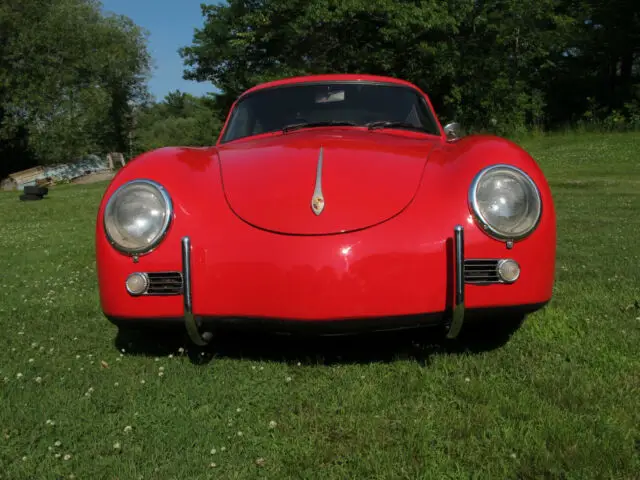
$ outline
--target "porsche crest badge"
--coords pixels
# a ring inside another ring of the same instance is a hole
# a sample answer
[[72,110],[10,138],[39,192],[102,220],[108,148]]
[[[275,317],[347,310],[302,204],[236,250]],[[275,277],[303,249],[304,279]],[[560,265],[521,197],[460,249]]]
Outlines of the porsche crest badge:
[[320,149],[317,166],[315,188],[312,198],[311,202],[311,206],[312,210],[316,215],[320,215],[324,209],[325,204],[325,200],[323,196],[321,183],[322,179],[323,157],[323,146]]

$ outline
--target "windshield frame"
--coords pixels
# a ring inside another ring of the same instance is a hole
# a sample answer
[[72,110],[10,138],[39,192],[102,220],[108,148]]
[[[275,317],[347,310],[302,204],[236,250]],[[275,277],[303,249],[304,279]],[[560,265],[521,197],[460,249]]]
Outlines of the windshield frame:
[[[431,133],[427,131],[421,132],[414,131],[412,132],[432,137],[444,138],[444,131],[426,94],[416,87],[402,83],[390,81],[370,80],[354,80],[334,79],[332,80],[315,80],[276,84],[269,86],[262,87],[248,91],[239,96],[237,100],[233,103],[226,120],[217,140],[216,145],[221,145],[250,139],[261,136],[271,136],[279,134],[285,134],[280,130],[274,130],[267,132],[263,132],[236,138],[225,140],[225,136],[229,129],[229,125],[238,106],[247,99],[265,92],[277,89],[304,86],[314,86],[334,84],[357,84],[379,86],[385,86],[409,90],[416,95],[425,108],[429,119],[436,128],[439,133]],[[351,126],[329,127],[332,128],[367,129],[366,125],[359,125],[355,126]],[[389,127],[389,129],[394,129],[394,127]]]

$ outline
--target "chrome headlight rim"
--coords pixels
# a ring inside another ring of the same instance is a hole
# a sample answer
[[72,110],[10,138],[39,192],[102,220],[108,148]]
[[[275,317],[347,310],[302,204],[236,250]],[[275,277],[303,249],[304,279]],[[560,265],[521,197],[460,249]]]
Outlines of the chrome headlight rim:
[[[480,170],[476,175],[469,189],[468,201],[472,213],[477,222],[481,225],[483,230],[489,235],[497,240],[506,241],[516,241],[524,239],[533,233],[537,228],[542,216],[543,206],[540,192],[537,185],[526,172],[519,168],[509,164],[494,164]],[[508,234],[499,231],[490,224],[481,213],[477,200],[477,189],[480,181],[485,175],[493,170],[499,169],[504,169],[511,170],[522,176],[526,183],[530,186],[532,191],[539,206],[536,218],[531,227],[526,231],[518,235]]]
[[[164,186],[157,182],[149,179],[142,178],[132,180],[125,183],[116,189],[111,195],[105,206],[103,217],[103,228],[108,241],[115,249],[124,254],[137,257],[151,253],[156,249],[166,236],[173,219],[173,214],[174,210],[171,198]],[[165,218],[163,223],[161,232],[152,242],[145,246],[135,249],[122,246],[112,238],[106,224],[107,214],[112,206],[118,195],[121,191],[137,184],[142,184],[150,186],[156,189],[162,198],[165,204]]]

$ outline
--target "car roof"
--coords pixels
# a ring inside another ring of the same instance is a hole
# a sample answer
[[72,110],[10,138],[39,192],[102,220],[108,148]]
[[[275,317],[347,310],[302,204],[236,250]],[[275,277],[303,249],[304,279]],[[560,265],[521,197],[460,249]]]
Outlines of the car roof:
[[418,89],[418,87],[410,82],[392,77],[363,74],[320,74],[316,75],[308,75],[284,78],[259,84],[247,90],[239,96],[242,97],[256,91],[273,87],[301,83],[319,82],[328,81],[354,81],[371,82],[390,83],[410,87],[414,89]]

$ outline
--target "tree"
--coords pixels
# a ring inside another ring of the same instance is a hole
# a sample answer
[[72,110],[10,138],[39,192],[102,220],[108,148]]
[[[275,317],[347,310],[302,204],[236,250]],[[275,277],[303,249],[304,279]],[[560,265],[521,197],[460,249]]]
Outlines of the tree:
[[193,44],[180,50],[187,67],[184,78],[202,81],[210,81],[223,92],[224,107],[243,90],[260,82],[290,75],[333,72],[382,74],[412,79],[420,86],[431,92],[439,93],[441,86],[447,84],[453,73],[449,60],[452,48],[450,38],[458,32],[460,10],[454,5],[434,0],[413,1],[405,0],[231,0],[226,4],[203,6],[202,11],[206,19],[204,27],[195,33]]
[[[219,99],[224,113],[238,94],[257,83],[291,75],[321,73],[372,73],[404,78],[416,84],[429,94],[439,114],[446,119],[454,118],[476,129],[504,132],[535,125],[551,127],[563,122],[580,119],[589,105],[606,114],[631,102],[638,91],[640,44],[640,11],[635,0],[542,0],[532,1],[506,0],[289,0],[228,0],[225,4],[203,5],[204,26],[196,31],[192,44],[180,50],[186,66],[184,78],[211,82],[223,92]],[[640,102],[636,112],[640,119]]]
[[144,32],[129,19],[122,16],[106,16],[101,13],[99,1],[89,0],[4,0],[0,6],[0,122],[0,149],[14,142],[17,135],[27,136],[29,150],[40,163],[67,161],[88,153],[109,150],[123,150],[130,125],[132,107],[146,96],[146,79],[150,63]]
[[167,93],[162,102],[150,104],[139,110],[136,116],[135,141],[135,154],[167,146],[209,146],[214,144],[222,125],[220,113],[217,108],[215,97],[198,97],[178,91]]

